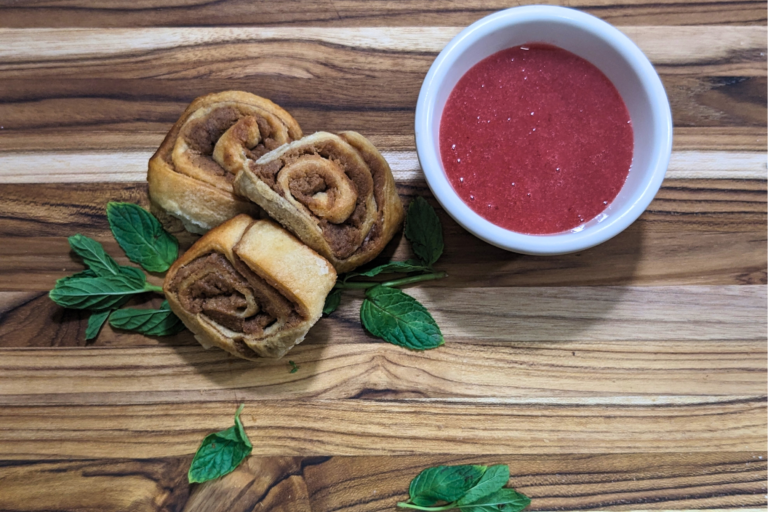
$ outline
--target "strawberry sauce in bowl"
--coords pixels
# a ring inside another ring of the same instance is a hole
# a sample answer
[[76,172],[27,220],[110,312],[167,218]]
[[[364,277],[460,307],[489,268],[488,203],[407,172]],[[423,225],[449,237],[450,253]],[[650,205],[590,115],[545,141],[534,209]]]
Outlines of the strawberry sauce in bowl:
[[472,210],[492,223],[512,231],[529,234],[549,234],[574,229],[602,213],[618,194],[627,179],[633,152],[633,133],[629,114],[617,90],[599,69],[582,58],[554,46],[530,44],[500,51],[476,64],[456,84],[444,108],[440,125],[439,143],[443,168],[455,191]]
[[572,9],[550,6],[528,6],[504,10],[480,20],[460,32],[437,57],[424,81],[417,103],[415,125],[417,153],[428,184],[445,211],[467,230],[491,244],[515,252],[543,255],[581,251],[603,242],[623,231],[643,213],[661,186],[671,154],[672,138],[671,112],[664,88],[652,65],[635,44],[616,28],[590,15]]

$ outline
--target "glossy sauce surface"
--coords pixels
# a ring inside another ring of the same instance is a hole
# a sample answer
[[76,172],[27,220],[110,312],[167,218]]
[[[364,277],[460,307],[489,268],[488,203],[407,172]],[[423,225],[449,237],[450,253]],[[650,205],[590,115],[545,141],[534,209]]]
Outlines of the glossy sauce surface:
[[547,45],[531,44],[500,51],[475,65],[460,79],[446,103],[440,126],[440,152],[446,173],[453,187],[466,204],[484,218],[506,229],[527,234],[550,234],[573,229],[599,215],[616,197],[627,178],[633,155],[633,133],[628,111],[615,87],[602,72],[589,62],[565,50]]

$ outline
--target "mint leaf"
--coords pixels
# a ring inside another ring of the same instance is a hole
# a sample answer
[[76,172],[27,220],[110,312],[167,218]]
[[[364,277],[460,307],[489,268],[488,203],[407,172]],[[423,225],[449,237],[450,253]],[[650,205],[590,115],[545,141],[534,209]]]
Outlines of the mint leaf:
[[405,236],[411,243],[414,252],[426,266],[431,267],[440,257],[444,248],[442,229],[440,221],[435,211],[423,197],[417,196],[410,204],[408,209],[405,227]]
[[158,220],[147,211],[135,204],[110,202],[107,206],[107,216],[113,235],[123,249],[130,260],[139,264],[148,271],[155,272],[165,272],[178,257],[178,242],[176,238],[166,232]]
[[472,465],[461,465],[459,466],[439,466],[426,469],[413,479],[409,488],[409,494],[412,502],[416,503],[420,506],[431,506],[439,501],[443,501],[451,503],[461,498],[470,489],[475,486],[487,470],[486,466]]
[[94,311],[90,316],[88,320],[85,337],[86,341],[93,339],[97,336],[104,323],[107,319],[111,310],[106,310],[104,311]]
[[98,277],[94,271],[87,269],[72,275],[61,278],[56,281],[56,286],[63,284],[71,280],[75,280],[83,278],[93,278]]
[[103,247],[99,242],[81,234],[77,234],[68,238],[70,246],[75,253],[82,258],[87,267],[97,275],[103,277],[117,275],[120,273],[120,267],[115,260],[104,251]]
[[290,360],[288,362],[291,368],[289,372],[290,373],[292,374],[297,372],[300,368],[294,361]]
[[360,312],[361,320],[365,328],[372,334],[396,345],[416,350],[423,350],[435,348],[443,344],[444,340],[439,328],[430,314],[417,300],[397,289],[379,286],[367,290]]
[[462,498],[457,501],[457,505],[471,504],[484,497],[492,494],[506,485],[510,477],[509,467],[506,465],[494,465],[489,467],[477,484],[469,490]]
[[409,260],[405,261],[393,261],[373,268],[364,272],[346,274],[344,281],[353,277],[365,276],[366,277],[373,277],[383,273],[406,273],[429,270],[429,268],[416,260]]
[[456,505],[461,507],[461,510],[467,512],[519,512],[529,506],[531,501],[527,496],[512,489],[508,488],[503,488],[491,494],[481,498],[471,503],[462,505],[458,501]]
[[195,454],[188,472],[188,482],[193,483],[200,483],[218,478],[231,472],[252,452],[252,445],[244,430],[240,417],[244,405],[240,405],[235,414],[235,425],[225,430],[206,436]]
[[326,316],[330,315],[337,309],[340,304],[341,296],[341,289],[335,289],[330,292],[326,297],[322,313]]
[[185,325],[181,321],[172,311],[167,301],[164,301],[159,309],[143,309],[129,308],[118,310],[112,313],[109,319],[110,325],[116,328],[134,331],[150,336],[163,336],[175,334],[185,329]]
[[[129,299],[131,295],[145,292],[153,288],[146,283],[145,276],[139,270],[128,267],[122,267],[123,271],[119,275],[104,277],[71,277],[58,280],[53,290],[49,293],[49,297],[58,304],[66,308],[103,310],[117,307]],[[86,273],[80,273],[81,276]]]

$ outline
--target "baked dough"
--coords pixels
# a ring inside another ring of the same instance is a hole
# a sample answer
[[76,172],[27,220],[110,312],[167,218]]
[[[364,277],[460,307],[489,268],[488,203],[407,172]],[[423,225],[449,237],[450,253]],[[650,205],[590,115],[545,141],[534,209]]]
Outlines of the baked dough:
[[347,272],[375,258],[401,227],[404,212],[389,165],[376,148],[358,132],[349,131],[336,134],[319,132],[271,151],[254,162],[247,162],[234,181],[235,192],[250,199],[310,247],[329,260],[339,273]]
[[234,194],[232,182],[247,159],[254,160],[267,152],[303,136],[298,123],[284,110],[269,100],[242,91],[226,91],[202,96],[193,101],[174,125],[149,163],[148,177],[150,201],[153,209],[163,211],[180,220],[188,231],[201,234],[242,212],[258,216],[259,210],[255,204]]
[[330,263],[271,220],[256,220],[244,214],[235,217],[208,232],[174,263],[166,275],[163,288],[171,309],[194,334],[197,340],[205,347],[216,346],[244,359],[279,358],[295,345],[301,342],[310,328],[321,316],[326,296],[335,284],[336,273]]

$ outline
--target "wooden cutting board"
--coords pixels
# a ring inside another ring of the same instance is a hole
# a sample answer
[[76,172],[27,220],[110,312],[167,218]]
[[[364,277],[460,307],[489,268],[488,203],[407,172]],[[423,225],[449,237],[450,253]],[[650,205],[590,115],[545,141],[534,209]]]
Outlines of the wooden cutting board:
[[[660,72],[673,108],[675,144],[666,182],[647,212],[621,236],[583,253],[548,258],[517,255],[491,247],[464,231],[441,211],[447,250],[438,265],[450,278],[408,289],[432,311],[448,341],[439,349],[419,354],[377,341],[359,326],[360,295],[347,294],[338,313],[320,322],[289,357],[301,367],[292,374],[287,361],[245,362],[199,347],[188,332],[164,339],[104,330],[93,344],[84,342],[87,315],[55,306],[46,295],[56,279],[83,268],[68,250],[66,237],[77,232],[97,238],[122,265],[128,263],[109,233],[103,208],[110,199],[147,205],[144,179],[148,158],[189,101],[208,92],[239,88],[271,98],[291,112],[306,131],[352,129],[369,136],[391,163],[404,201],[421,194],[436,206],[419,169],[413,138],[414,109],[421,81],[439,50],[464,26],[511,3],[468,1],[264,0],[100,2],[60,0],[21,3],[0,0],[0,511],[392,511],[420,469],[442,463],[509,463],[514,487],[533,497],[532,510],[766,509],[766,1],[643,3],[633,1],[569,2],[618,26],[644,50]],[[191,456],[205,434],[228,427],[238,403],[246,403],[243,420],[254,445],[253,456],[232,475],[210,484],[189,486],[185,479]],[[386,255],[404,260],[411,249],[401,240]]]

